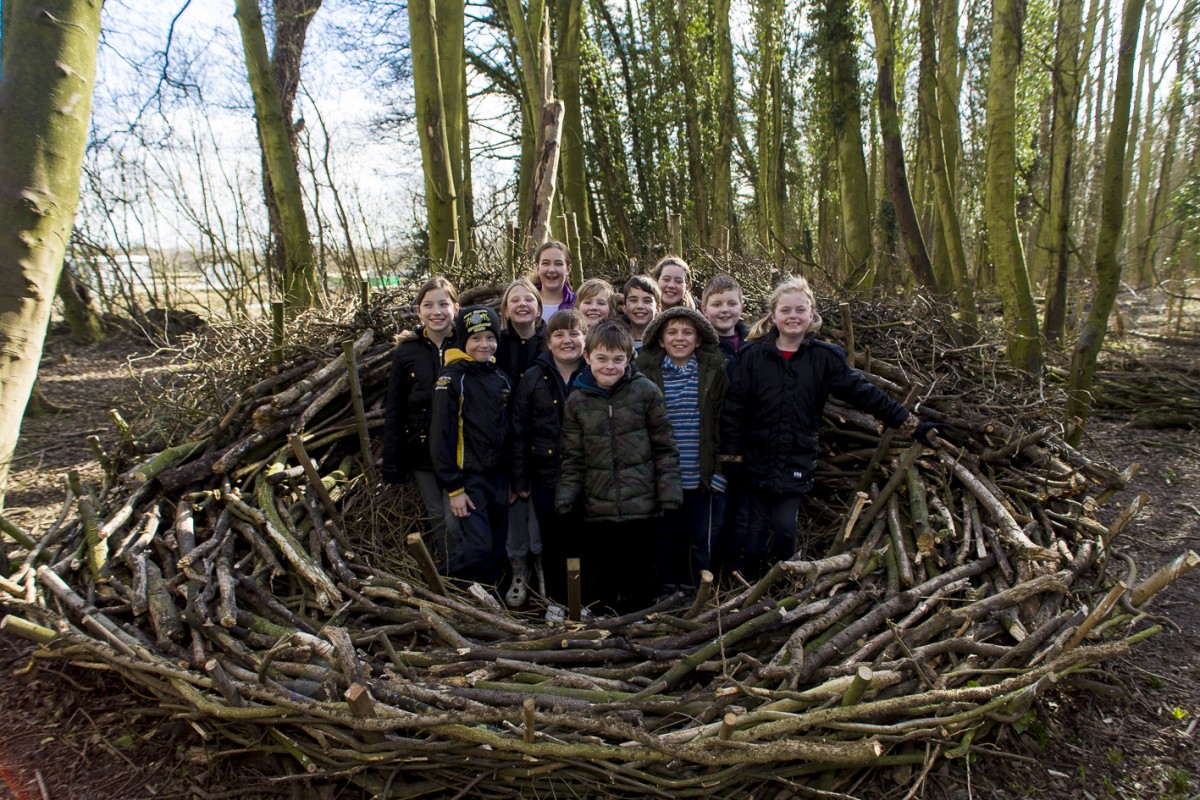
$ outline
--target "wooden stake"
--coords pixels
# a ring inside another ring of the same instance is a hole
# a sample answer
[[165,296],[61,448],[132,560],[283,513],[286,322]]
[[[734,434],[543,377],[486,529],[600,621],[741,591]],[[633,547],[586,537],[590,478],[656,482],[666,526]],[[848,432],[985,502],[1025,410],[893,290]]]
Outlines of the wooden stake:
[[315,465],[305,449],[301,435],[292,433],[288,437],[288,443],[299,464],[303,469],[308,480],[326,511],[331,518],[339,517],[338,511]]
[[409,552],[417,561],[427,586],[433,592],[438,595],[445,596],[446,590],[435,564],[424,543],[420,533],[409,533],[406,539],[406,544]]
[[452,270],[455,265],[457,257],[458,243],[454,238],[447,241],[444,269],[448,271]]
[[271,301],[272,321],[272,335],[273,347],[271,356],[272,362],[277,365],[282,365],[284,359],[285,327],[284,323],[285,315],[285,307],[283,301]]
[[578,622],[581,618],[581,563],[579,558],[567,558],[568,619]]
[[507,260],[510,278],[515,280],[518,274],[521,249],[519,241],[519,231],[518,224],[516,219],[510,219],[508,223],[507,234]]
[[685,618],[690,619],[700,614],[711,598],[713,590],[714,578],[713,573],[708,570],[702,570],[700,574],[700,584],[694,602],[684,616]]
[[874,675],[872,670],[865,664],[859,666],[855,673],[851,684],[842,699],[841,706],[845,707],[856,705],[860,702],[866,691],[870,686]]
[[369,307],[369,303],[370,285],[369,280],[363,279],[359,279],[359,290],[361,307],[365,312]]
[[855,342],[853,320],[852,320],[850,304],[846,302],[842,302],[839,306],[844,334],[844,342],[847,362],[852,368],[855,363]]
[[365,471],[372,482],[377,482],[377,477],[363,400],[353,342],[344,342],[343,351],[346,362],[348,379],[351,396],[364,463]]
[[681,258],[683,257],[682,214],[678,212],[672,212],[669,217],[669,221],[670,237],[672,245],[672,253]]
[[533,742],[536,734],[535,727],[535,701],[531,696],[524,699],[522,706],[523,712],[523,721],[524,725],[523,736],[525,742]]

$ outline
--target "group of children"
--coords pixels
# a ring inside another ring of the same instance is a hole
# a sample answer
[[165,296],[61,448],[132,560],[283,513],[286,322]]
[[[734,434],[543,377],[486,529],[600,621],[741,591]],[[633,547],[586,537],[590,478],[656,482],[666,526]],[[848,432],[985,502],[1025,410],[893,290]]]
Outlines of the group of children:
[[794,556],[800,501],[812,487],[822,410],[830,394],[925,442],[930,429],[847,364],[844,350],[814,338],[822,323],[805,279],[788,277],[769,297],[769,314],[751,331],[742,321],[743,295],[735,278],[721,274],[709,281],[696,305],[688,264],[674,255],[660,261],[651,275],[631,277],[623,287],[624,314],[616,318],[616,290],[604,280],[586,280],[576,291],[569,286],[570,254],[562,243],[550,241],[537,250],[531,274],[508,285],[498,314],[487,306],[458,307],[457,291],[444,277],[434,276],[417,293],[418,327],[400,336],[389,381],[382,476],[391,483],[413,474],[429,516],[435,556],[452,577],[498,585],[507,577],[505,600],[511,607],[525,604],[531,583],[544,598],[566,600],[566,561],[580,558],[584,603],[624,613],[650,605],[657,595],[695,587],[702,570],[737,570],[751,580],[772,562]]

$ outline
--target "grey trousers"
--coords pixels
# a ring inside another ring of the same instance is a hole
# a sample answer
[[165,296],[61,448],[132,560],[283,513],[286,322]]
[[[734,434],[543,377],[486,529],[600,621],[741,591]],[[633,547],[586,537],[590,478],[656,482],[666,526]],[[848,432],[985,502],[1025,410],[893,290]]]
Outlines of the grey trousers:
[[461,539],[461,527],[458,519],[452,515],[448,494],[439,486],[434,473],[430,470],[414,470],[414,477],[429,520],[426,538],[431,544],[434,558],[441,572],[445,574],[448,567],[448,554],[454,551],[454,547]]
[[509,560],[522,560],[531,555],[540,555],[542,551],[541,538],[536,515],[530,500],[518,498],[516,502],[509,507],[509,525],[506,549]]

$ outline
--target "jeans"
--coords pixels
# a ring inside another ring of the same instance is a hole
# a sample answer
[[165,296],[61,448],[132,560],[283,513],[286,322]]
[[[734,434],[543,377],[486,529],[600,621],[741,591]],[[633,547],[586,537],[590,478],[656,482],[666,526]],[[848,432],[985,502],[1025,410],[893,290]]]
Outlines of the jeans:
[[796,553],[796,539],[799,511],[804,495],[793,495],[756,491],[749,491],[748,496],[749,517],[743,564],[743,575],[749,580],[755,580],[763,576],[774,561],[791,559]]
[[662,534],[658,543],[658,562],[659,576],[664,590],[678,586],[694,587],[699,583],[701,570],[712,570],[714,548],[725,517],[726,497],[724,492],[713,492],[703,488],[683,490],[683,502],[679,509],[664,516]]
[[450,550],[449,573],[451,577],[492,585],[498,584],[504,558],[508,524],[508,481],[503,469],[486,473],[465,473],[465,492],[475,507],[466,518],[460,518],[462,534],[458,548]]
[[509,508],[508,538],[506,548],[509,560],[525,560],[528,556],[541,554],[542,550],[539,522],[531,500],[518,498]]

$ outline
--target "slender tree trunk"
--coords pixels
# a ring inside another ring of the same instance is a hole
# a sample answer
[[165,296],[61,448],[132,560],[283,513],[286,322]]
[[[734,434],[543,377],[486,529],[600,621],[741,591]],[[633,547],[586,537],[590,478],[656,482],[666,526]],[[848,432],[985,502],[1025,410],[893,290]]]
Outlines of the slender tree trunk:
[[941,291],[937,281],[911,196],[904,157],[901,123],[894,86],[895,54],[891,21],[885,0],[870,0],[870,13],[876,42],[875,53],[878,70],[878,94],[881,130],[888,190],[894,209],[900,234],[914,278],[922,285],[936,293]]
[[731,0],[714,0],[714,23],[716,27],[716,50],[718,82],[715,113],[717,117],[716,141],[713,156],[711,177],[712,213],[712,226],[710,244],[714,249],[721,246],[724,228],[730,231],[731,246],[735,227],[733,186],[731,174],[733,151],[734,131],[739,122],[736,109],[734,58],[729,16]]
[[236,0],[236,12],[242,39],[248,77],[254,100],[257,126],[275,201],[278,209],[284,245],[285,261],[282,290],[286,306],[293,311],[309,307],[315,302],[318,292],[316,269],[295,156],[289,139],[280,96],[273,79],[257,0]]
[[1167,112],[1167,130],[1159,162],[1158,181],[1150,211],[1148,229],[1143,246],[1144,252],[1141,257],[1154,268],[1158,263],[1159,247],[1165,226],[1164,217],[1167,205],[1175,189],[1173,171],[1184,108],[1183,87],[1186,81],[1186,66],[1189,59],[1191,26],[1200,4],[1192,3],[1180,11],[1175,83],[1172,87]]
[[575,213],[579,234],[579,243],[583,252],[576,254],[576,261],[582,262],[588,258],[592,249],[594,236],[588,201],[588,188],[585,161],[583,108],[581,86],[581,52],[584,23],[582,0],[558,0],[556,13],[557,33],[557,49],[554,62],[557,94],[564,104],[561,162],[562,184],[560,192],[562,200],[561,207],[563,213]]
[[1008,358],[1014,366],[1032,373],[1039,372],[1043,363],[1036,306],[1033,301],[1015,211],[1015,185],[1017,170],[1015,140],[1015,87],[1019,62],[1024,5],[1020,0],[995,0],[993,7],[992,41],[987,96],[988,143],[985,194],[985,206],[990,247],[1008,330]]
[[[923,107],[933,111],[926,114],[930,173],[937,213],[935,218],[949,265],[948,285],[953,285],[964,335],[972,339],[977,331],[978,323],[972,277],[967,262],[958,210],[950,177],[949,158],[946,151],[947,137],[943,129],[942,114],[937,110],[944,107],[940,95],[944,81],[923,83],[919,101]],[[922,0],[919,23],[922,42],[922,59],[931,61],[935,59],[933,43],[934,33],[931,2]],[[945,73],[940,63],[926,65],[929,72]]]
[[868,199],[869,193],[861,130],[861,109],[853,7],[849,0],[825,0],[821,37],[824,44],[829,76],[831,119],[837,158],[842,226],[842,277],[847,287],[857,291],[870,291],[874,278],[871,260],[871,213]]
[[1035,253],[1034,273],[1048,276],[1044,321],[1044,336],[1048,342],[1061,342],[1064,334],[1067,288],[1070,256],[1069,235],[1071,217],[1072,171],[1079,92],[1079,53],[1083,0],[1059,0],[1055,58],[1052,74],[1054,114],[1049,173],[1048,208]]
[[[298,137],[294,121],[294,105],[300,82],[303,51],[308,27],[321,4],[321,0],[274,0],[274,47],[271,54],[271,76],[280,100],[281,114],[293,160],[298,164]],[[270,238],[267,256],[270,275],[283,276],[288,273],[286,247],[282,221],[271,178],[271,171],[260,135],[260,149],[262,153],[262,177],[265,201],[268,211]]]
[[1121,275],[1118,247],[1123,225],[1127,188],[1124,165],[1130,122],[1129,113],[1133,84],[1138,36],[1145,0],[1125,0],[1113,104],[1113,113],[1106,150],[1102,213],[1098,236],[1095,267],[1096,289],[1086,321],[1074,348],[1068,387],[1067,422],[1072,428],[1067,440],[1078,445],[1091,407],[1090,396],[1096,362],[1106,335],[1109,317],[1118,291]]
[[87,139],[100,29],[101,3],[79,0],[5,0],[4,7],[3,51],[0,60],[0,209],[0,508],[24,414],[36,376],[52,305],[79,198],[80,171]]
[[[445,261],[448,241],[458,239],[458,192],[460,187],[456,180],[456,167],[461,165],[460,139],[452,139],[449,115],[461,116],[461,94],[454,95],[453,112],[446,105],[441,49],[447,46],[462,56],[461,38],[455,51],[452,42],[443,40],[437,0],[410,0],[408,4],[411,36],[412,62],[418,129],[424,169],[428,235],[432,269]],[[453,86],[460,72],[456,69],[450,79]],[[457,27],[451,20],[447,24],[450,29]]]

